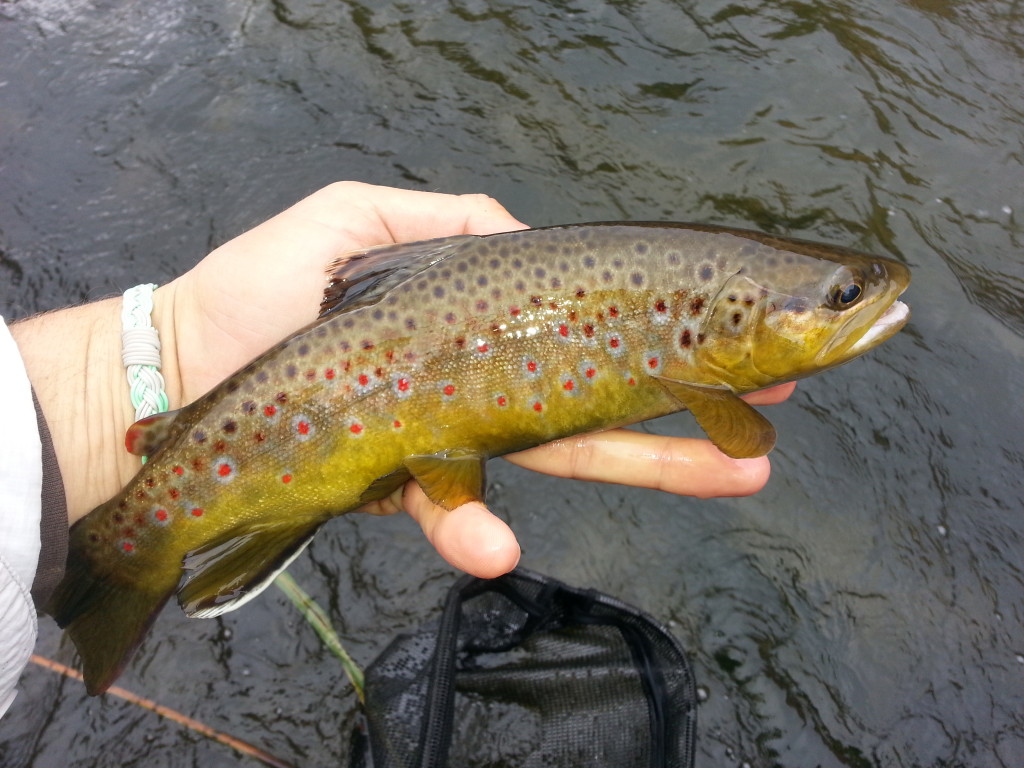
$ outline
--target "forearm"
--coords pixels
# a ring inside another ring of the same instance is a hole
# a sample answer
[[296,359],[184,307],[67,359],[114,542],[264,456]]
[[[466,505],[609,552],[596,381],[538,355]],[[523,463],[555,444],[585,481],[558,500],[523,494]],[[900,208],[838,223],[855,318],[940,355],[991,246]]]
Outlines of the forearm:
[[[51,433],[55,452],[64,482],[69,521],[73,523],[116,493],[139,470],[139,458],[128,454],[124,447],[124,435],[134,416],[121,357],[121,301],[119,297],[35,316],[17,323],[10,327]],[[170,308],[158,293],[154,300],[153,321],[159,333]],[[175,377],[170,375],[168,393],[174,407],[180,404]],[[172,342],[170,324],[167,334],[160,333],[165,347]]]

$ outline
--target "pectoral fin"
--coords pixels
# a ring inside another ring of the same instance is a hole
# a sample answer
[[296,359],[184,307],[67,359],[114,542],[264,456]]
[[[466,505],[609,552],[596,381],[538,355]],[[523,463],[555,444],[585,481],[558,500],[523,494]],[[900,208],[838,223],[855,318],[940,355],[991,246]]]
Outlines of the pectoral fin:
[[312,524],[289,521],[284,524],[253,526],[233,537],[188,553],[182,564],[186,575],[178,591],[178,602],[189,617],[207,618],[217,616],[240,607],[263,591],[307,546],[320,526],[319,522]]
[[733,458],[751,458],[767,454],[774,446],[776,439],[776,431],[770,422],[756,410],[732,392],[696,386],[656,376],[663,386],[690,411],[709,438],[722,452]]
[[432,502],[446,509],[450,510],[470,501],[483,501],[485,478],[485,458],[476,453],[451,451],[432,455],[420,455],[407,457],[404,461],[405,466]]

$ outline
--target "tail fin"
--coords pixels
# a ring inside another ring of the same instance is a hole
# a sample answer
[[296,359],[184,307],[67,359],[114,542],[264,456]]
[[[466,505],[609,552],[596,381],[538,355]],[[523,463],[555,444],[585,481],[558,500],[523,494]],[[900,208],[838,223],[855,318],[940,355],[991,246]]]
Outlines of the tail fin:
[[160,610],[177,586],[177,575],[169,584],[159,584],[156,572],[147,573],[147,581],[151,575],[154,580],[148,584],[139,579],[132,583],[116,582],[100,574],[81,546],[75,546],[73,529],[66,572],[46,609],[70,635],[82,659],[84,677],[88,694],[95,695],[104,692],[120,674],[137,649]]

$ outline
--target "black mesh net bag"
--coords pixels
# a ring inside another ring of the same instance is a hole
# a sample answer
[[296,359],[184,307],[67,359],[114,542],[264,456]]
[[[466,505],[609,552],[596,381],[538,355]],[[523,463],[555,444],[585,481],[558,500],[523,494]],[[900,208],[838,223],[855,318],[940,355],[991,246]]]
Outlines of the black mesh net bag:
[[364,719],[354,736],[351,768],[548,768],[588,766],[687,768],[693,764],[696,712],[695,686],[691,668],[682,648],[666,629],[637,609],[593,590],[572,588],[556,580],[521,569],[492,581],[465,577],[452,586],[441,619],[415,633],[397,637],[366,671]]

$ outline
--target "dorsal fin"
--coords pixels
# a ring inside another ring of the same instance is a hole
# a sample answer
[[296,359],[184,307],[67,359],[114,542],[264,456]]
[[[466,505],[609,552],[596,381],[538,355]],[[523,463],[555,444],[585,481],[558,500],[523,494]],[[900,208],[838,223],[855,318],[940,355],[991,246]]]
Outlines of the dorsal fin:
[[325,290],[320,310],[320,317],[335,311],[373,304],[387,291],[425,269],[430,267],[449,256],[463,245],[479,238],[473,235],[459,235],[444,238],[392,245],[379,246],[345,255],[331,265],[329,273],[329,285]]

